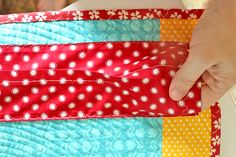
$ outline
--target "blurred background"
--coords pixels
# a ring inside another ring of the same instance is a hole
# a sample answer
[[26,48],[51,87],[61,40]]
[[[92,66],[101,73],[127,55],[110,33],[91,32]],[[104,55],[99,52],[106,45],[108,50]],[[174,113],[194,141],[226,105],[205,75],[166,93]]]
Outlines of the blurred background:
[[25,12],[44,11],[55,10],[59,10],[72,3],[78,0],[0,0],[0,14],[4,14],[17,13]]
[[[0,0],[0,14],[19,13],[25,12],[44,11],[55,10],[59,10],[78,0]],[[182,1],[186,8],[190,9],[193,8],[205,8],[210,0],[182,0]]]
[[[44,11],[55,10],[59,10],[63,8],[68,5],[78,0],[0,0],[0,14],[19,13],[25,12]],[[196,8],[205,8],[210,0],[181,0],[187,9]]]

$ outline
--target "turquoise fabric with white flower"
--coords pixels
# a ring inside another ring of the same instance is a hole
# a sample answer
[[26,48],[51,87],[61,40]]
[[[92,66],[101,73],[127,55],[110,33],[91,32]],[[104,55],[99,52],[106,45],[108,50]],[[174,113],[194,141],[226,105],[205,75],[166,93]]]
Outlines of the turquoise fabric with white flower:
[[47,22],[25,23],[5,24],[0,26],[1,33],[0,34],[0,44],[44,44],[67,43],[90,42],[118,41],[158,41],[160,38],[160,23],[158,19],[150,19],[148,20],[114,20],[74,21],[61,21]]
[[99,119],[81,120],[59,121],[28,122],[14,123],[0,123],[0,157],[14,157],[18,156],[31,157],[73,157],[71,156],[109,157],[161,157],[162,147],[162,119],[158,118],[121,118],[117,119]]

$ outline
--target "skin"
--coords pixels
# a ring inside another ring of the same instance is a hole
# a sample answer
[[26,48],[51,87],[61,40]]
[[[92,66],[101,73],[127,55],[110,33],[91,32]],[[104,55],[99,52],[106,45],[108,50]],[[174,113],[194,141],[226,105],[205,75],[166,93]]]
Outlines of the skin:
[[59,10],[63,8],[65,6],[66,2],[66,0],[40,0],[38,3],[37,7],[39,11],[55,10]]
[[196,28],[193,34],[192,39],[190,45],[190,52],[188,57],[185,63],[176,74],[171,83],[169,91],[170,96],[172,99],[177,101],[182,99],[186,95],[189,90],[195,83],[200,76],[204,82],[201,95],[202,99],[202,109],[206,109],[217,101],[236,83],[236,0],[214,0],[205,11],[204,14]]

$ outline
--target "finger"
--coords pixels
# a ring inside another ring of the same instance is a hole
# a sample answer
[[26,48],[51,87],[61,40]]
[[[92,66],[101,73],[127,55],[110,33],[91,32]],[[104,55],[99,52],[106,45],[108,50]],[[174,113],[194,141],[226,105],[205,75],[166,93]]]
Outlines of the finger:
[[208,70],[209,70],[209,69],[202,74],[202,79],[204,83],[204,84],[201,89],[202,89],[201,92],[202,90],[201,94],[202,106],[202,110],[204,110],[208,108],[216,101],[218,100],[212,97],[210,98],[205,98],[207,97],[206,94],[208,93],[212,93],[213,89],[211,88],[215,86],[214,85],[217,81],[211,74]]
[[201,98],[202,102],[202,110],[204,110],[208,108],[212,105],[213,105],[229,90],[231,86],[231,84],[222,82],[223,81],[219,81],[216,79],[214,77],[210,72],[207,71],[203,73],[202,78],[202,79],[205,83],[206,84],[202,86]]
[[43,8],[44,1],[42,0],[40,0],[37,5],[37,10],[40,11],[44,11],[42,10]]
[[220,89],[216,90],[216,89],[211,87],[206,84],[202,86],[201,96],[202,104],[202,110],[206,110],[208,108],[212,105],[214,105],[227,91],[231,88],[228,86],[223,87],[225,88],[218,90]]
[[209,69],[205,71],[202,75],[202,79],[204,83],[208,85],[210,87],[214,87],[217,82],[217,81],[209,71],[211,68],[209,68]]
[[[171,83],[169,91],[170,96],[173,100],[178,101],[182,99],[187,93],[190,89],[195,83],[196,81],[201,75],[209,66],[207,63],[208,62],[203,63],[199,56],[194,55],[188,57],[185,63],[184,63],[176,74]],[[199,49],[195,48],[190,52],[198,52],[198,50]],[[198,53],[194,53],[192,54],[196,54]]]
[[54,10],[61,10],[64,6],[65,8],[66,2],[66,0],[56,0],[54,3]]

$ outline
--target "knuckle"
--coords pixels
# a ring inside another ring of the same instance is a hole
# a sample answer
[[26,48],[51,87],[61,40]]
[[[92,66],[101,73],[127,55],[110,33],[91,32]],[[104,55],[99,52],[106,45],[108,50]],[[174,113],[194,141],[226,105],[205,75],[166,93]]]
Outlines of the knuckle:
[[215,84],[216,89],[219,91],[221,91],[225,89],[224,85],[218,81],[216,81]]
[[214,81],[213,81],[209,84],[214,92],[220,92],[225,90],[226,88],[224,83],[220,81],[216,80]]

